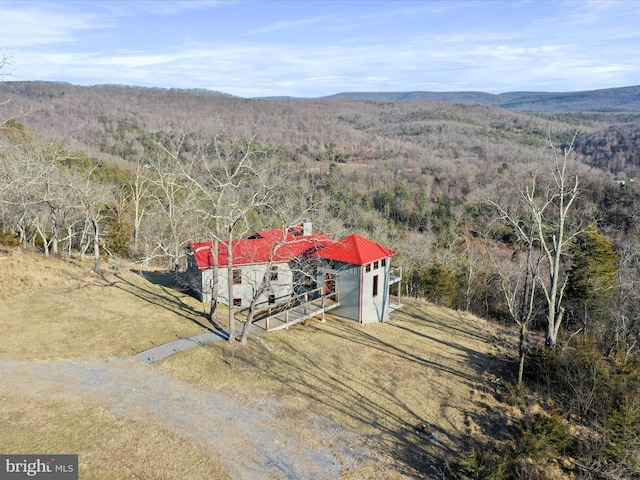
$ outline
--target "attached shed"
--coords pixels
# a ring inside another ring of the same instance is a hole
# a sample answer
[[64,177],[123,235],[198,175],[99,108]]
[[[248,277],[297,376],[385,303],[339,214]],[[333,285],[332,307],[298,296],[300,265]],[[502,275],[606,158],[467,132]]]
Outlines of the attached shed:
[[321,260],[317,270],[317,282],[325,287],[325,292],[340,291],[340,306],[333,310],[335,314],[363,323],[385,322],[390,320],[389,287],[399,279],[391,274],[391,259],[396,253],[392,250],[356,234],[353,234],[314,253],[313,256]]

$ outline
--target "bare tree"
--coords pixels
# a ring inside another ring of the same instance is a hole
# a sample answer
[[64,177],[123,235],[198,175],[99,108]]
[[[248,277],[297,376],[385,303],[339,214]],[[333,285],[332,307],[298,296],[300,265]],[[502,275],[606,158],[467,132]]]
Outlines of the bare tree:
[[113,193],[107,185],[96,182],[91,178],[95,167],[81,172],[69,172],[66,181],[66,187],[73,192],[75,200],[74,206],[82,209],[85,215],[85,226],[90,226],[91,234],[91,241],[94,259],[94,272],[101,273],[101,256],[100,242],[102,233],[101,228],[104,217],[105,208],[113,201]]
[[[272,271],[273,262],[282,247],[291,244],[289,227],[301,224],[303,220],[311,216],[320,203],[316,197],[316,190],[310,183],[310,179],[295,173],[267,149],[255,144],[252,139],[234,138],[218,134],[212,140],[201,157],[195,158],[191,164],[183,166],[183,174],[198,193],[200,201],[197,211],[200,223],[207,226],[205,234],[212,241],[212,255],[214,266],[210,314],[213,318],[219,296],[218,289],[227,294],[229,334],[229,342],[235,341],[236,309],[235,300],[235,270],[234,244],[257,231],[271,229],[282,229],[282,236],[273,240],[267,264],[252,270],[251,276],[242,277],[243,295],[251,298],[240,338],[240,343],[246,343],[258,304],[263,295],[275,280]],[[226,257],[226,288],[218,285],[218,259],[220,250]]]
[[501,291],[510,317],[519,328],[517,383],[522,383],[526,353],[527,333],[530,323],[534,317],[535,309],[535,297],[541,261],[543,257],[540,251],[535,249],[534,245],[536,239],[531,225],[527,226],[522,225],[521,235],[525,237],[517,242],[516,251],[506,250],[500,247],[492,251],[486,243],[486,250],[499,278]]
[[612,330],[614,347],[617,351],[623,351],[627,357],[640,350],[640,244],[637,239],[630,239],[620,251],[620,264],[618,272],[618,282],[611,311],[612,323],[608,330]]
[[247,317],[243,326],[240,341],[241,344],[246,344],[255,315],[257,306],[260,298],[267,290],[270,287],[273,280],[273,265],[275,256],[280,248],[287,243],[287,227],[283,227],[283,233],[282,238],[275,242],[270,252],[269,259],[264,268],[264,272],[263,274],[253,287],[252,297],[248,308]]
[[[31,150],[36,161],[40,172],[39,180],[41,181],[41,194],[48,213],[51,231],[50,235],[51,253],[58,256],[58,246],[60,238],[60,230],[61,222],[67,199],[61,173],[61,161],[68,156],[66,148],[53,142],[47,142],[43,145],[35,144]],[[45,245],[45,252],[48,256],[49,250],[45,235],[41,233],[42,238]]]
[[[2,181],[0,201],[3,205],[5,225],[11,225],[19,234],[19,241],[25,248],[35,237],[37,229],[45,220],[47,214],[43,210],[42,181],[42,171],[41,167],[29,151],[29,147],[22,145],[12,145],[13,148],[3,149],[0,156],[2,176]],[[46,238],[44,238],[45,248],[49,246]]]
[[551,179],[540,192],[538,187],[541,182],[537,171],[533,174],[532,184],[520,192],[520,211],[510,213],[510,209],[495,202],[490,202],[495,206],[504,222],[509,226],[520,241],[527,243],[532,232],[536,248],[540,249],[545,260],[546,279],[539,274],[536,278],[546,300],[546,313],[547,329],[545,343],[548,348],[554,348],[557,342],[558,333],[564,316],[563,297],[568,278],[563,261],[573,240],[583,230],[570,222],[570,212],[579,194],[579,181],[577,176],[569,175],[568,162],[577,135],[577,131],[570,145],[559,150],[550,142],[554,160],[550,171]]
[[[266,155],[266,151],[256,146],[250,140],[232,139],[222,135],[218,135],[213,138],[207,154],[186,166],[182,164],[182,174],[198,193],[200,200],[197,212],[203,225],[208,225],[207,235],[214,240],[214,247],[224,243],[227,254],[227,275],[229,342],[235,342],[234,267],[233,241],[252,231],[250,218],[269,211],[274,190],[270,184],[275,177],[274,165]],[[214,259],[218,259],[218,251],[211,252]],[[214,282],[218,276],[214,271]],[[212,302],[217,302],[217,298],[212,298]]]
[[[146,163],[139,162],[140,178],[137,184],[138,194],[142,195],[146,184],[148,185],[150,199],[154,208],[147,212],[148,231],[146,237],[155,245],[152,252],[146,254],[148,258],[158,255],[170,259],[171,269],[179,272],[181,260],[184,256],[184,248],[197,230],[198,226],[194,219],[198,192],[190,184],[183,165],[184,145],[188,135],[184,131],[174,135],[168,140],[156,139],[155,144],[158,150],[151,152],[148,161],[149,168],[145,168]],[[138,219],[141,223],[142,216],[138,210]],[[149,177],[142,178],[147,173]]]
[[151,168],[142,155],[138,155],[136,159],[135,169],[132,181],[129,185],[131,203],[133,204],[134,214],[133,245],[135,253],[138,249],[141,225],[143,218],[146,212],[143,206],[143,202],[148,193],[149,187],[149,179],[145,171]]
[[11,64],[12,58],[11,54],[3,50],[0,50],[0,80],[6,76],[11,75],[11,73],[6,71],[6,67]]
[[[248,310],[247,317],[243,326],[240,343],[245,344],[251,329],[259,300],[269,287],[280,278],[278,272],[274,274],[273,263],[283,248],[296,250],[295,244],[299,242],[308,248],[308,240],[312,232],[307,232],[309,236],[302,235],[297,237],[289,232],[305,224],[305,220],[315,215],[323,204],[312,195],[315,190],[312,184],[296,177],[297,187],[291,182],[294,172],[290,169],[277,168],[277,176],[273,180],[270,207],[270,219],[275,219],[281,226],[281,233],[273,243],[269,253],[269,258],[262,275],[253,286],[252,296]],[[312,283],[315,279],[312,272],[308,271],[308,264],[304,261],[298,263],[298,258],[290,259],[289,266],[291,276],[286,279],[291,282],[291,295],[303,284]]]

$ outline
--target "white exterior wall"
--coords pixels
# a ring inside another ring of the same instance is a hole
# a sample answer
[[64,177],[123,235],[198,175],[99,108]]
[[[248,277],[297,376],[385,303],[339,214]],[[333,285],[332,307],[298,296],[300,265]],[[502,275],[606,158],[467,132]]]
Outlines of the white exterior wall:
[[[259,264],[257,265],[246,265],[233,267],[233,271],[237,269],[241,270],[242,276],[240,284],[235,284],[233,290],[233,297],[242,299],[242,307],[247,307],[253,298],[255,292],[259,286],[267,269],[267,264]],[[293,273],[290,267],[287,263],[278,263],[272,265],[278,269],[278,280],[270,282],[272,283],[259,298],[258,304],[267,304],[269,295],[275,295],[276,302],[284,297],[288,297],[292,295],[293,289]],[[229,305],[229,296],[227,279],[228,268],[218,268],[218,302]],[[211,273],[208,275],[212,275],[213,269],[208,269]]]
[[212,301],[212,289],[213,269],[204,269],[200,270],[201,282],[201,298],[203,302],[208,303]]
[[[384,322],[389,321],[389,277],[390,259],[386,258],[386,266],[381,266],[381,261],[377,261],[379,266],[377,269],[373,268],[374,263],[372,262],[370,272],[366,272],[365,266],[362,267],[362,291],[361,314],[361,323],[365,323]],[[373,296],[374,277],[378,275],[378,293],[376,297]]]

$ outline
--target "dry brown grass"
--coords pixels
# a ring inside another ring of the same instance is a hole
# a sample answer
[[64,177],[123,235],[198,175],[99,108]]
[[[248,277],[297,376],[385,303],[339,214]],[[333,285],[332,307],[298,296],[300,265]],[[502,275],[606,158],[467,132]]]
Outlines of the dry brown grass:
[[[491,326],[477,318],[417,301],[395,313],[393,323],[362,326],[333,317],[323,324],[314,320],[289,330],[254,337],[247,348],[220,343],[188,351],[165,360],[162,366],[181,378],[222,390],[239,398],[272,397],[282,403],[280,420],[283,429],[295,430],[312,445],[323,440],[315,438],[315,432],[305,430],[309,416],[324,416],[351,431],[367,435],[380,454],[353,474],[355,478],[400,478],[400,474],[417,475],[437,471],[439,461],[460,446],[463,439],[479,430],[474,419],[490,410],[500,408],[493,395],[496,375],[500,375],[505,365],[493,340],[495,333]],[[429,423],[440,442],[428,442],[416,435],[413,428],[419,422]]]
[[160,479],[227,480],[234,477],[204,452],[172,432],[154,425],[120,419],[101,407],[66,401],[35,401],[31,398],[9,397],[0,397],[0,422],[3,427],[0,436],[0,450],[4,453],[15,453],[36,452],[40,454],[54,454],[69,453],[78,454],[80,472],[83,480],[104,480],[136,478]]
[[[155,284],[135,272],[108,270],[102,276],[92,273],[92,263],[78,260],[48,258],[16,250],[0,253],[0,321],[3,333],[0,343],[0,360],[39,361],[69,359],[88,359],[129,356],[143,349],[181,337],[203,332],[200,303],[189,295],[162,285],[163,276],[160,272],[149,273]],[[83,479],[165,478],[228,479],[233,478],[216,460],[180,436],[151,422],[136,422],[120,418],[92,402],[88,403],[51,399],[44,392],[41,400],[13,395],[0,397],[0,451],[7,453],[79,453],[79,466]]]
[[[0,262],[0,315],[2,319],[3,340],[0,344],[0,359],[34,360],[87,359],[128,356],[158,344],[205,331],[205,321],[201,314],[201,303],[187,293],[154,283],[131,271],[110,269],[106,266],[104,275],[92,274],[92,263],[76,260],[45,258],[37,254],[22,253],[18,250],[3,256]],[[161,273],[155,273],[156,280],[161,280]]]
[[[251,405],[266,398],[280,403],[279,425],[285,431],[295,431],[311,448],[331,445],[332,437],[318,435],[306,420],[321,417],[335,423],[338,430],[365,436],[367,445],[377,454],[366,457],[362,465],[345,473],[346,478],[388,479],[437,475],[443,458],[457,450],[465,437],[478,432],[477,419],[505,409],[494,398],[495,379],[502,375],[505,365],[497,345],[495,328],[478,318],[417,301],[396,312],[391,323],[363,326],[330,315],[326,324],[313,320],[284,331],[253,336],[246,347],[219,342],[171,356],[157,367],[191,383],[205,385]],[[205,331],[200,302],[164,284],[162,273],[141,276],[134,272],[109,270],[102,277],[91,273],[91,263],[14,253],[0,261],[0,314],[3,331],[0,360],[31,361],[125,357],[157,344]],[[136,423],[119,419],[95,406],[44,400],[22,404],[18,397],[0,399],[0,416],[5,424],[13,425],[0,434],[0,451],[52,451],[83,454],[84,471],[93,472],[85,478],[101,478],[98,472],[110,454],[115,459],[111,478],[132,478],[131,465],[139,465],[138,478],[154,478],[170,464],[187,463],[195,472],[192,478],[219,478],[199,472],[225,472],[193,445],[152,422]],[[421,421],[430,424],[439,441],[427,441],[415,435],[413,426]],[[44,436],[37,433],[45,421],[52,424]],[[156,451],[167,459],[152,460]],[[140,439],[151,439],[148,448]],[[163,443],[176,448],[160,448]],[[164,478],[177,478],[169,472]]]

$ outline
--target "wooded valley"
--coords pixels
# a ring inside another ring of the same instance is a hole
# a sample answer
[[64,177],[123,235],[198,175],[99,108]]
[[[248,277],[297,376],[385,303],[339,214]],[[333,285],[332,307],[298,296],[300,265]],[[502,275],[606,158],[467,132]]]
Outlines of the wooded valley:
[[545,411],[525,416],[521,423],[493,438],[470,439],[468,449],[451,459],[451,478],[636,478],[640,471],[640,195],[635,179],[640,177],[640,110],[637,90],[619,89],[628,101],[606,104],[598,94],[598,109],[518,111],[483,104],[416,99],[402,100],[335,98],[313,99],[245,99],[208,91],[106,86],[83,87],[60,83],[0,81],[0,239],[5,248],[21,247],[61,256],[93,255],[97,272],[114,264],[154,265],[179,272],[185,270],[185,249],[190,241],[239,238],[255,231],[312,220],[314,229],[337,238],[355,231],[397,251],[393,263],[404,268],[403,295],[423,298],[440,305],[466,311],[517,330],[510,397],[517,407],[538,401]]

